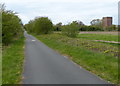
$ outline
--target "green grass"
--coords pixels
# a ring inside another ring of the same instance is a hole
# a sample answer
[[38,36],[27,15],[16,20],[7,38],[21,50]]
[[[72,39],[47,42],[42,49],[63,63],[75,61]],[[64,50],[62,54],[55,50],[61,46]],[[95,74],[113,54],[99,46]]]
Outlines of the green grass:
[[72,46],[74,46],[81,47],[81,46],[85,48],[96,52],[100,52],[114,56],[117,58],[118,56],[118,46],[114,46],[110,44],[95,42],[90,40],[79,38],[72,38],[65,36],[64,36],[61,34],[52,34],[50,35],[44,35],[44,38],[51,39],[49,40],[53,40],[53,39],[63,43],[68,44]]
[[118,35],[104,34],[92,34],[86,33],[88,34],[79,34],[78,37],[81,38],[91,40],[98,40],[111,41],[118,41]]
[[4,48],[3,52],[2,61],[3,64],[2,65],[3,68],[2,69],[3,74],[2,75],[2,84],[19,84],[22,78],[23,63],[24,57],[24,39],[26,38],[22,37],[18,40],[15,40],[12,44]]
[[101,43],[109,45],[107,46],[111,45],[116,47],[120,47],[120,43],[113,43],[101,42],[95,42],[97,43]]
[[[65,40],[70,39],[72,38],[68,38],[68,37],[56,34],[49,34],[47,35],[33,35],[36,37],[44,43],[50,47],[64,55],[66,55],[72,60],[86,69],[92,72],[106,80],[111,82],[113,83],[117,83],[118,75],[117,58],[115,58],[115,57],[108,54],[107,54],[100,52],[96,52],[92,50],[90,50],[86,48],[83,46],[74,46],[70,44],[72,43],[69,43]],[[64,41],[63,39],[64,37]],[[75,41],[74,39],[73,41]]]

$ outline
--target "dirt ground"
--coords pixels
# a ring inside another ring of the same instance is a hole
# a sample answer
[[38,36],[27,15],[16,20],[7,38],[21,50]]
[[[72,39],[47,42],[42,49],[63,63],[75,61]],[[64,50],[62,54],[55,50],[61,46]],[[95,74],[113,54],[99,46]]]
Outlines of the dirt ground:
[[86,33],[95,34],[107,34],[118,35],[119,34],[120,36],[120,32],[116,31],[81,31],[80,34],[88,34]]

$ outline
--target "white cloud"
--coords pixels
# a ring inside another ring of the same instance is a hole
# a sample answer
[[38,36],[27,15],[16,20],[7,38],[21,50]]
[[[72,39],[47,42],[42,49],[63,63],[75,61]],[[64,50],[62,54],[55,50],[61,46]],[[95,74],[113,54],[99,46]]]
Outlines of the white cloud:
[[5,3],[7,7],[7,9],[13,10],[19,13],[20,18],[22,18],[23,22],[26,23],[31,19],[35,18],[37,16],[47,16],[55,23],[60,22],[58,21],[65,23],[69,22],[73,20],[80,20],[84,22],[85,24],[89,24],[90,21],[95,18],[102,18],[104,16],[110,16],[114,17],[114,22],[116,25],[118,20],[117,15],[117,2],[120,0],[1,0],[0,2]]

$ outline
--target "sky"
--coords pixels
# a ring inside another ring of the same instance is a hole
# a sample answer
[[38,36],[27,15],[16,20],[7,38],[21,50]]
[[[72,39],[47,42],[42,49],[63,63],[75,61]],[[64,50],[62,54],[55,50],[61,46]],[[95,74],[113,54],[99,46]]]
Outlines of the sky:
[[118,9],[118,25],[120,25],[120,2],[119,0]]
[[40,16],[41,17],[47,17],[52,20],[53,23],[56,24],[60,22],[64,23],[62,24],[66,24],[68,23],[76,20],[81,21],[85,24],[88,25],[90,25],[90,21],[94,19],[102,19],[102,17],[113,17],[113,24],[119,25],[118,24],[118,4],[119,0],[0,0],[0,3],[5,3],[7,11],[8,10],[12,10],[18,13],[17,15],[21,18],[23,23],[25,24],[32,20],[36,17]]

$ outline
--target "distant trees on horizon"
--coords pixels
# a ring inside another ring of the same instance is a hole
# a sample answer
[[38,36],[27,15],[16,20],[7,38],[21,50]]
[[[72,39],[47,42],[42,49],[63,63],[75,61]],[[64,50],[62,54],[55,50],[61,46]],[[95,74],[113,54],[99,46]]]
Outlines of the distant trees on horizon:
[[33,33],[35,33],[39,35],[40,34],[47,34],[51,32],[52,31],[62,31],[63,34],[68,36],[71,37],[76,37],[80,30],[81,31],[106,31],[104,30],[108,31],[117,30],[115,26],[113,24],[111,27],[107,27],[106,29],[103,28],[101,20],[97,19],[95,19],[90,22],[92,24],[88,26],[86,25],[81,21],[72,21],[72,22],[65,25],[62,24],[62,22],[56,23],[58,24],[53,25],[52,21],[47,17],[37,17],[33,20],[30,20],[27,25],[26,23],[24,26],[28,32]]

